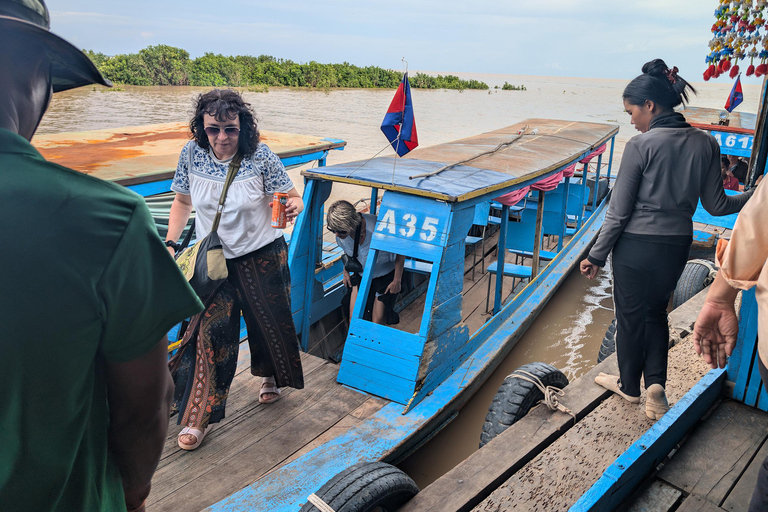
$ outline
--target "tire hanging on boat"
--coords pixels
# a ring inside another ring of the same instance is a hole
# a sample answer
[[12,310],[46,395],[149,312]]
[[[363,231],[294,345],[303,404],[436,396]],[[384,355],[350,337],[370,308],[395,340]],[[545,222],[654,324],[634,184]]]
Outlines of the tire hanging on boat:
[[[389,464],[381,462],[363,462],[354,465],[339,473],[328,481],[314,494],[330,507],[334,512],[367,512],[376,509],[384,511],[394,511],[419,492],[419,488],[409,476],[399,469]],[[300,512],[319,512],[323,510],[308,502],[301,508]]]
[[616,333],[616,318],[614,317],[606,331],[600,348],[597,360],[598,364],[615,352],[616,348],[616,341],[615,337]]
[[534,362],[522,366],[510,375],[506,377],[493,399],[483,426],[480,443],[481,448],[510,426],[522,418],[540,401],[544,398],[544,394],[533,383],[515,376],[515,372],[526,372],[535,376],[546,386],[553,386],[561,389],[568,385],[569,381],[563,373],[552,365],[540,362]]
[[673,309],[675,309],[693,297],[707,286],[712,283],[716,274],[716,270],[714,264],[707,260],[699,259],[695,259],[687,262],[674,291],[673,298]]

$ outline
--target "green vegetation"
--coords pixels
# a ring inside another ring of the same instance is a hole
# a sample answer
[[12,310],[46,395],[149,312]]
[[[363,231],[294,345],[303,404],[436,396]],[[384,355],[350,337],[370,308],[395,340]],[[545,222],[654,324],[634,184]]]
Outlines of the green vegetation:
[[[257,92],[267,92],[270,86],[305,87],[328,89],[335,88],[397,88],[403,73],[373,66],[359,67],[345,62],[341,64],[321,64],[314,61],[304,64],[263,55],[258,57],[248,56],[227,56],[210,53],[191,60],[187,51],[167,45],[156,45],[141,50],[136,54],[123,54],[112,56],[90,50],[85,51],[105,77],[116,83],[130,85],[178,85],[246,87]],[[452,75],[434,77],[421,73],[409,78],[413,88],[440,89],[489,89],[485,83],[475,80],[462,80]]]
[[504,90],[509,90],[524,91],[528,89],[523,85],[517,86],[510,84],[509,83],[505,81],[504,84],[501,89]]

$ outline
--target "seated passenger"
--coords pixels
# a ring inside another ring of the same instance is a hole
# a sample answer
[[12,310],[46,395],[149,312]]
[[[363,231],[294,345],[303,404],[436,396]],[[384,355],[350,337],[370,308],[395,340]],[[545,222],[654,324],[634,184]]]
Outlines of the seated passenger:
[[744,184],[747,177],[748,169],[748,163],[742,160],[736,155],[727,155],[729,162],[729,170],[733,176],[737,178],[740,183]]
[[[327,228],[336,235],[336,242],[346,255],[343,276],[343,282],[347,289],[342,305],[349,310],[350,319],[352,315],[376,222],[376,215],[358,213],[354,206],[347,201],[341,200],[330,205],[327,215]],[[404,256],[382,251],[379,251],[373,269],[371,289],[367,299],[363,318],[379,324],[399,324],[399,316],[394,310],[396,296],[400,291],[404,265]]]
[[729,169],[730,165],[728,157],[724,156],[721,156],[721,174],[723,181],[723,186],[725,190],[732,190],[739,191],[739,180],[733,175]]

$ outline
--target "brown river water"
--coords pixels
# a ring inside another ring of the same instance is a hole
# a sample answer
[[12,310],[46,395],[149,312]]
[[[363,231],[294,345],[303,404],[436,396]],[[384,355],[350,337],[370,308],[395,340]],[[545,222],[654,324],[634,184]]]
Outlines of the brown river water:
[[[607,268],[592,282],[573,272],[502,364],[450,425],[400,465],[422,488],[460,462],[477,449],[487,408],[506,375],[525,363],[543,361],[560,369],[572,380],[594,366],[605,329],[613,317],[610,276]],[[414,109],[421,147],[433,145],[504,127],[529,118],[552,118],[583,121],[618,123],[620,127],[614,161],[616,170],[624,143],[636,133],[623,109],[621,96],[626,80],[472,74],[460,74],[461,78],[473,78],[484,81],[492,87],[507,82],[526,86],[527,91],[484,91],[412,90]],[[343,139],[349,143],[343,152],[333,151],[328,159],[328,165],[370,158],[383,149],[382,155],[392,154],[379,127],[393,94],[393,90],[335,90],[328,92],[279,88],[266,93],[242,92],[256,111],[260,129]],[[208,89],[187,87],[127,87],[122,92],[86,87],[56,95],[37,133],[56,133],[189,120],[194,96]],[[700,91],[691,104],[703,107],[722,108],[732,85],[728,83],[695,84]],[[759,84],[744,84],[744,102],[737,110],[756,113],[759,100]],[[370,195],[366,190],[352,186],[335,186],[332,198],[358,199]],[[298,188],[302,188],[298,169],[289,172]]]

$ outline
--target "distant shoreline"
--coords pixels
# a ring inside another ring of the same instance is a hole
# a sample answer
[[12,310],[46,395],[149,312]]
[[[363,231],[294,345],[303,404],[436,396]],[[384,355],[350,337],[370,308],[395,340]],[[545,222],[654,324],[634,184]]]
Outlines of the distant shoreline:
[[[241,87],[256,92],[266,92],[271,87],[286,87],[325,90],[346,88],[353,89],[393,89],[398,87],[402,78],[402,72],[384,69],[376,66],[359,67],[345,62],[341,64],[323,64],[313,61],[303,64],[266,55],[254,56],[227,56],[209,53],[192,60],[186,50],[166,45],[147,46],[135,54],[121,54],[110,56],[90,50],[83,50],[103,75],[118,86],[122,85],[143,86]],[[416,89],[489,90],[489,86],[484,82],[475,79],[463,80],[454,75],[432,75],[419,72],[409,77],[411,87]]]

